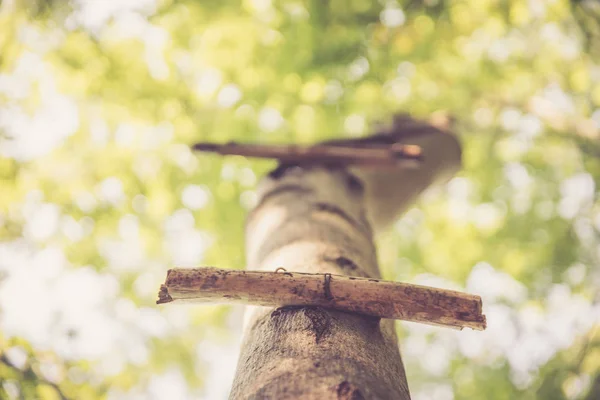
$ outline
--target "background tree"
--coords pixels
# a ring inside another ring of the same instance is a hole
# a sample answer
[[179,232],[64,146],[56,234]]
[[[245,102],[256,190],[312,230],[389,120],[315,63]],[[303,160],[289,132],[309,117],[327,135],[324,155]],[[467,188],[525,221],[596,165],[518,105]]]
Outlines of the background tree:
[[311,143],[341,136],[358,137],[399,110],[423,117],[453,115],[463,144],[464,170],[443,190],[430,191],[377,241],[383,278],[462,289],[483,295],[489,324],[487,332],[454,332],[407,323],[397,325],[413,398],[584,398],[598,375],[599,343],[593,327],[598,325],[598,126],[600,118],[600,69],[595,54],[594,6],[591,2],[485,1],[393,2],[352,1],[210,2],[160,0],[43,2],[4,0],[0,6],[0,385],[2,396],[32,398],[161,398],[218,398],[227,397],[237,356],[240,309],[233,307],[155,307],[155,290],[169,267],[205,264],[241,268],[245,265],[242,249],[244,215],[256,202],[255,180],[273,167],[272,162],[193,155],[187,144],[201,140]]

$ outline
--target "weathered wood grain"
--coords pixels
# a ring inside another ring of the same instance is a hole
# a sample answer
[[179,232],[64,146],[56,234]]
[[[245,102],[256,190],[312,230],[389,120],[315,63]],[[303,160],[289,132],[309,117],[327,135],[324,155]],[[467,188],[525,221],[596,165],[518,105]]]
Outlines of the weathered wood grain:
[[159,295],[158,303],[177,302],[207,303],[233,303],[273,307],[288,306],[318,306],[383,318],[396,319],[443,326],[459,329],[466,327],[477,330],[483,330],[486,326],[485,317],[482,313],[481,297],[455,291],[397,282],[329,274],[280,271],[276,272],[227,270],[208,267],[189,269],[172,269],[168,271],[167,277]]
[[371,167],[396,167],[400,166],[415,167],[419,165],[423,155],[419,146],[402,144],[397,144],[381,146],[368,146],[359,148],[355,147],[333,146],[322,144],[309,146],[293,145],[268,145],[230,142],[222,144],[202,142],[194,144],[192,148],[197,151],[212,152],[224,155],[237,155],[249,157],[277,159],[282,162],[303,163],[331,163],[339,165],[357,165]]

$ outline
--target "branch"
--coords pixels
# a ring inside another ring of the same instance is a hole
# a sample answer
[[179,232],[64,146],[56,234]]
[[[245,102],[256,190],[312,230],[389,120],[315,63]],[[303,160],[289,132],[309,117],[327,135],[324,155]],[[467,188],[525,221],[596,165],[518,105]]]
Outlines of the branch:
[[21,379],[30,379],[35,382],[36,380],[40,383],[50,386],[55,390],[58,396],[62,400],[69,400],[69,398],[64,394],[59,385],[53,382],[46,379],[36,372],[31,365],[27,365],[26,367],[22,369],[18,367],[9,360],[4,354],[0,354],[0,363],[13,370],[19,375],[21,375]]
[[327,274],[288,272],[270,272],[225,270],[208,267],[189,269],[176,268],[168,271],[166,281],[161,287],[157,304],[172,302],[200,303],[205,302],[246,304],[264,306],[318,306],[383,318],[398,319],[450,327],[457,329],[467,327],[477,330],[485,330],[486,320],[482,312],[482,302],[479,296],[453,291],[403,283],[364,278]]
[[323,144],[310,146],[290,145],[272,145],[244,144],[232,142],[226,144],[204,143],[194,144],[192,148],[197,151],[214,152],[223,155],[239,155],[248,157],[267,158],[276,159],[283,162],[300,163],[328,163],[348,165],[357,165],[377,167],[393,167],[404,166],[413,167],[418,165],[422,159],[421,147],[396,143],[388,146],[372,146],[361,148],[346,146],[336,146]]

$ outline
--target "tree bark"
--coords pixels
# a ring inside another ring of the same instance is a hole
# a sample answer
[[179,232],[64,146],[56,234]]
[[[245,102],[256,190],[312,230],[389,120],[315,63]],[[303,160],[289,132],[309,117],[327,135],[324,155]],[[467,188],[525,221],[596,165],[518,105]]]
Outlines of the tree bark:
[[[439,177],[456,171],[460,162],[460,150],[456,139],[430,126],[422,124],[420,134],[412,138],[404,136],[409,120],[395,124],[391,131],[374,137],[378,141],[401,141],[422,146],[424,161],[417,172],[394,167],[384,171],[369,171],[312,165],[282,165],[270,173],[260,184],[258,204],[248,217],[246,228],[247,269],[273,271],[281,266],[290,272],[324,273],[359,276],[375,279],[380,278],[373,238],[372,225],[382,229],[414,200],[415,196]],[[239,399],[409,399],[410,395],[399,350],[393,321],[379,318],[316,307],[283,307],[275,309],[266,307],[248,306],[242,347],[230,398]],[[369,145],[363,140],[354,144],[360,146]]]

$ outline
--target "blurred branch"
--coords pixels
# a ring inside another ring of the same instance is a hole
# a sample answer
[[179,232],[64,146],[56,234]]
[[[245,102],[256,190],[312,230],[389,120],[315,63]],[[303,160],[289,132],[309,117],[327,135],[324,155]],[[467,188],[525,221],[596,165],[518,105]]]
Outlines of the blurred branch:
[[589,156],[600,159],[600,143],[595,139],[589,138],[577,133],[572,132],[560,131],[553,129],[548,129],[547,135],[568,141],[572,142],[581,152]]
[[[535,112],[530,104],[505,101],[500,99],[494,99],[488,103],[499,109],[504,108],[513,108],[523,110],[537,117],[543,122],[546,136],[552,136],[565,141],[573,143],[581,152],[588,156],[600,159],[600,142],[598,139],[600,132],[598,129],[590,128],[583,125],[579,125],[574,121],[566,118],[558,120],[561,123],[554,123],[546,119]],[[467,120],[461,120],[460,123],[462,132],[478,132],[482,129],[474,123]],[[500,132],[507,132],[503,128]],[[598,22],[600,23],[600,14]]]
[[48,380],[41,376],[35,371],[31,365],[27,365],[24,369],[19,368],[8,359],[5,354],[0,354],[0,364],[3,364],[20,375],[27,379],[39,382],[52,387],[56,392],[61,400],[70,400],[63,392],[59,386],[55,383]]
[[586,400],[596,400],[600,398],[600,373],[598,374],[597,374],[585,399]]
[[583,36],[587,52],[591,54],[597,51],[600,55],[600,3],[596,0],[571,0],[571,12]]
[[302,146],[298,145],[271,145],[243,144],[232,142],[225,144],[203,143],[205,142],[192,145],[193,150],[208,152],[212,152],[224,155],[237,155],[251,157],[276,159],[282,162],[357,165],[377,167],[391,167],[404,166],[415,167],[422,159],[421,147],[396,143],[387,146],[369,146],[358,148],[352,147],[325,145]]
[[161,304],[176,301],[188,303],[218,302],[266,306],[319,306],[383,318],[398,319],[460,329],[466,327],[476,330],[484,330],[486,326],[486,319],[482,312],[482,302],[479,296],[459,292],[404,283],[320,273],[276,272],[224,270],[208,267],[189,269],[172,269],[168,271],[165,282],[161,287],[157,304]]

